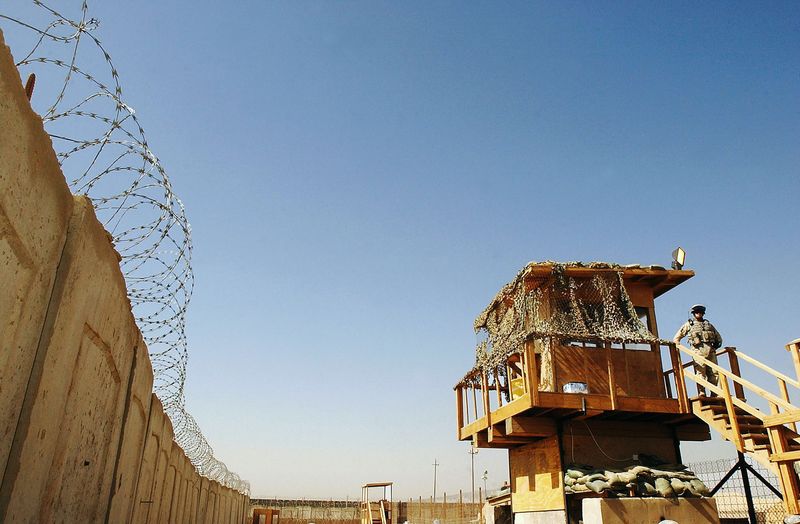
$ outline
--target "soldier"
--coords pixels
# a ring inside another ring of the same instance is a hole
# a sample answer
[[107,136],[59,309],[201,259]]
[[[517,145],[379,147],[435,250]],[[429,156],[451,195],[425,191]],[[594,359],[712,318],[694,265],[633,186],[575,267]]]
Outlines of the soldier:
[[[674,339],[675,345],[679,344],[681,339],[688,336],[688,342],[692,349],[700,356],[716,364],[717,360],[716,351],[722,344],[722,337],[716,329],[709,321],[704,319],[706,307],[700,304],[692,305],[690,312],[692,316],[676,333]],[[701,376],[714,385],[718,385],[718,374],[714,369],[695,360],[694,368],[696,373],[700,372]],[[701,394],[705,395],[705,389],[701,385],[700,390]]]

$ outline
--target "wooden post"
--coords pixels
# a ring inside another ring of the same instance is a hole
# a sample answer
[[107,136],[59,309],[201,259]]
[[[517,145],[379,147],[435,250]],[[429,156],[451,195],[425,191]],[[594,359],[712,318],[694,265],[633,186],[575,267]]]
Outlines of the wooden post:
[[508,399],[509,403],[514,400],[512,394],[511,378],[512,376],[511,368],[509,365],[507,360],[505,365],[506,373],[506,384],[508,392]]
[[459,385],[456,389],[457,409],[457,421],[459,433],[460,438],[460,429],[465,426],[464,421],[464,405],[463,386]]
[[491,427],[490,406],[489,400],[488,383],[488,378],[485,371],[481,374],[482,394],[483,406],[484,410],[484,414],[487,419],[487,423],[489,427]]
[[479,417],[478,416],[477,406],[478,406],[476,390],[474,383],[471,387],[473,395],[473,408],[475,419],[476,421]]
[[[741,378],[738,355],[736,353],[736,347],[726,347],[725,350],[728,356],[729,364],[730,369],[733,375]],[[736,397],[741,400],[746,400],[742,385],[734,381],[734,390]]]
[[690,413],[690,407],[688,401],[688,394],[686,390],[685,377],[683,373],[683,369],[679,352],[675,344],[671,342],[668,347],[673,368],[674,377],[676,385],[676,392],[680,408],[683,413]]
[[668,375],[668,372],[663,372],[665,373],[662,373],[664,381],[667,397],[669,399],[673,398],[672,390],[670,382]]
[[459,489],[459,519],[463,519],[463,494],[461,489]]
[[495,368],[493,374],[494,374],[495,384],[496,396],[498,404],[498,408],[502,407],[503,403],[502,400],[502,396],[500,388],[500,378],[499,367]]
[[[800,498],[800,489],[798,489],[798,480],[793,467],[793,461],[779,461],[777,464],[784,506],[786,512],[791,515],[800,514],[800,503],[797,499]],[[777,425],[768,427],[768,432],[772,454],[783,454],[789,450],[788,442],[783,425]],[[773,415],[779,412],[777,405],[770,401],[770,410]]]
[[539,405],[538,375],[537,371],[535,353],[535,346],[534,342],[529,340],[530,341],[525,341],[524,346],[525,349],[523,354],[525,374],[527,380],[525,381],[526,389],[530,396],[531,405],[535,406]]
[[[778,378],[778,385],[781,392],[782,398],[786,403],[790,404],[790,400],[788,391],[787,386],[785,380]],[[790,424],[793,431],[797,432],[797,427],[795,422],[790,423]]]
[[794,366],[797,380],[800,381],[800,339],[796,339],[786,345],[786,349],[790,352]]
[[607,362],[609,394],[611,402],[611,410],[617,410],[617,396],[615,374],[613,363],[611,344],[610,342],[605,342],[605,353]]
[[744,452],[744,442],[741,433],[738,420],[736,414],[734,405],[731,399],[728,382],[728,378],[724,374],[719,374],[719,384],[722,390],[730,425],[733,436],[732,441],[739,452]]

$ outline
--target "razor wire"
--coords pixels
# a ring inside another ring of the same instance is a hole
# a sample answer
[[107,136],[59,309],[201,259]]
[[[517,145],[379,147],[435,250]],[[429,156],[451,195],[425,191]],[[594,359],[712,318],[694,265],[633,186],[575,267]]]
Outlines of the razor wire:
[[133,313],[148,349],[154,372],[154,390],[173,424],[175,439],[201,475],[249,495],[249,484],[214,457],[213,450],[185,406],[184,387],[188,354],[186,334],[186,313],[193,287],[191,228],[182,202],[174,193],[167,174],[147,142],[144,131],[132,107],[124,102],[118,73],[108,53],[94,33],[100,23],[89,15],[88,3],[83,1],[74,16],[68,16],[39,0],[32,0],[32,4],[19,6],[19,12],[10,13],[12,7],[6,2],[0,16],[4,29],[11,29],[6,42],[13,35],[18,67],[23,78],[33,72],[37,83],[33,101],[51,138],[61,167],[73,192],[86,195],[92,202],[98,218],[110,233],[121,258],[120,265],[125,278]]

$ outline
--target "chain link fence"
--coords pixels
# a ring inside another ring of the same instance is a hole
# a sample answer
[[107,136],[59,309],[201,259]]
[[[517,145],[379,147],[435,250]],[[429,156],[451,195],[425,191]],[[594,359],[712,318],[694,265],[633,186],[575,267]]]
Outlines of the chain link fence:
[[[735,519],[748,522],[748,510],[744,484],[741,472],[737,470],[714,495],[718,508],[720,519]],[[782,523],[785,515],[781,499],[752,473],[748,472],[749,484],[757,522],[761,524],[775,524]],[[708,487],[713,489],[737,463],[737,459],[733,458],[698,462],[687,464]],[[746,456],[745,461],[766,480],[777,488],[779,484],[776,475],[767,468]]]

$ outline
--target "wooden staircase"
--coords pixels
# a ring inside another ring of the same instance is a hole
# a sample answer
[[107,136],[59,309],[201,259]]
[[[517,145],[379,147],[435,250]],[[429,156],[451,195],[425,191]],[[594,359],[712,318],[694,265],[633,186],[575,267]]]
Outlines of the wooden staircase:
[[[734,407],[734,421],[738,429],[738,433],[741,438],[741,451],[748,454],[759,463],[772,470],[775,475],[779,474],[776,464],[769,458],[774,454],[770,445],[768,428],[764,424],[763,420],[755,416],[751,415],[741,408]],[[691,399],[692,407],[692,412],[720,434],[724,438],[736,445],[738,439],[737,431],[731,421],[724,399],[720,397],[699,396]],[[787,443],[790,451],[800,451],[800,436],[788,427],[783,430],[787,436]]]
[[[681,366],[681,377],[675,377],[686,388],[685,379],[693,380],[698,386],[698,393],[702,390],[710,393],[707,397],[704,393],[690,399],[684,392],[683,400],[688,410],[701,419],[738,449],[774,472],[779,479],[785,509],[788,514],[800,514],[800,487],[793,463],[800,462],[800,435],[797,431],[797,424],[800,420],[800,408],[790,402],[789,385],[800,394],[800,338],[785,346],[791,355],[798,378],[794,379],[771,368],[735,348],[729,347],[717,352],[718,357],[727,355],[729,369],[698,356],[692,351],[678,344],[677,349],[688,355],[695,361],[713,368],[719,375],[718,384],[711,384],[702,376],[686,369],[693,365],[691,361]],[[774,394],[741,377],[739,359],[749,363],[777,380],[779,395]],[[747,402],[745,391],[750,395],[754,402]],[[756,404],[768,407],[768,412],[758,408]]]

